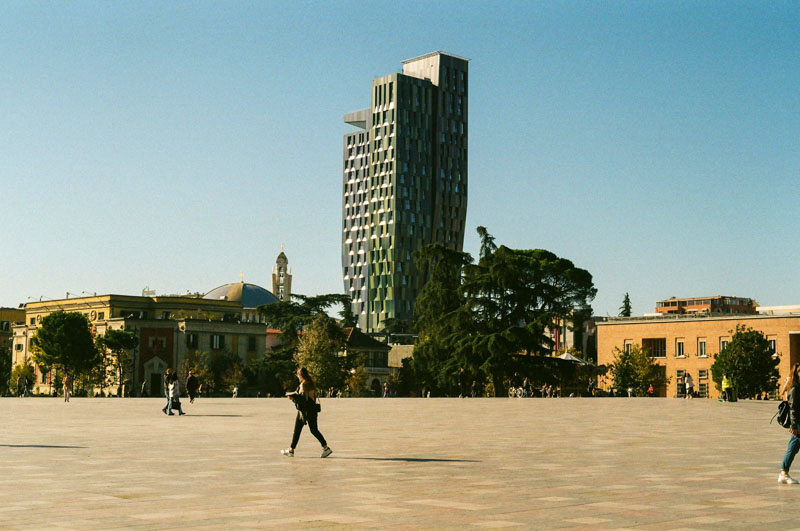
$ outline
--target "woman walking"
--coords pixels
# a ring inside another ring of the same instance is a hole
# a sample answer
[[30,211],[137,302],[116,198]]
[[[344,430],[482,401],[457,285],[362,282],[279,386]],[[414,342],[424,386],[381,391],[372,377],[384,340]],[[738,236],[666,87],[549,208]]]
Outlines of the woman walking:
[[170,406],[170,402],[169,385],[173,374],[171,369],[167,368],[163,377],[163,385],[164,393],[166,400],[164,407],[163,406],[162,411],[165,415]]
[[787,383],[786,399],[789,405],[790,419],[790,439],[788,445],[781,467],[778,483],[787,484],[799,484],[798,480],[793,479],[788,473],[791,465],[800,447],[800,437],[798,437],[798,420],[800,420],[800,385],[800,363],[796,363],[793,367]]
[[168,415],[174,415],[172,410],[175,406],[181,416],[185,414],[182,410],[180,399],[180,382],[176,372],[172,372],[170,376],[168,391],[169,393],[169,400]]
[[319,431],[317,425],[317,420],[319,411],[319,407],[316,403],[317,394],[315,385],[307,369],[303,367],[297,370],[297,376],[300,381],[300,385],[295,393],[288,393],[287,395],[294,403],[298,411],[295,423],[291,447],[281,451],[284,456],[293,457],[303,426],[307,423],[311,432],[317,439],[320,443],[323,449],[320,458],[327,458],[332,452],[324,437]]
[[65,402],[69,402],[71,394],[72,380],[68,373],[66,373],[62,380],[63,385],[63,389],[64,399]]

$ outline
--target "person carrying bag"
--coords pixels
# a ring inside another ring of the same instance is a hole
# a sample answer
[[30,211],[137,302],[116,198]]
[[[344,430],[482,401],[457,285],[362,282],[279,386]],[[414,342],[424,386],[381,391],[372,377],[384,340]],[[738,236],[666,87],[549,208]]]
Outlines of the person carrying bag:
[[324,437],[319,431],[317,425],[318,414],[321,410],[321,405],[317,402],[316,385],[305,367],[298,369],[297,374],[300,384],[297,391],[286,393],[287,397],[293,402],[298,412],[296,417],[292,441],[290,447],[281,451],[282,454],[287,457],[293,457],[296,446],[299,440],[300,434],[304,425],[308,424],[310,432],[315,436],[322,446],[323,451],[320,457],[325,458],[329,456],[332,452],[327,443]]
[[785,455],[782,462],[781,469],[779,474],[778,483],[785,484],[798,484],[800,482],[789,475],[789,469],[800,447],[800,437],[798,437],[798,421],[800,421],[800,363],[796,363],[793,367],[787,385],[786,397],[789,411],[789,422],[790,438]]

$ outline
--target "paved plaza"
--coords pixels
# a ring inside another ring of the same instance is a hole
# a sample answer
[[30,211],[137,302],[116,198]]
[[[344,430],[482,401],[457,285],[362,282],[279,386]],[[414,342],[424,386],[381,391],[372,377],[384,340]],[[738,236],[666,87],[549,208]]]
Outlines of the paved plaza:
[[776,479],[789,432],[769,422],[776,402],[657,399],[324,399],[319,426],[335,453],[320,460],[320,446],[305,428],[294,459],[279,455],[290,441],[295,409],[286,399],[200,399],[184,406],[189,415],[169,418],[161,413],[162,399],[88,399],[4,398],[0,400],[0,529],[98,529],[115,528],[398,529],[565,528],[706,529],[717,528],[800,529],[800,486],[777,485]]

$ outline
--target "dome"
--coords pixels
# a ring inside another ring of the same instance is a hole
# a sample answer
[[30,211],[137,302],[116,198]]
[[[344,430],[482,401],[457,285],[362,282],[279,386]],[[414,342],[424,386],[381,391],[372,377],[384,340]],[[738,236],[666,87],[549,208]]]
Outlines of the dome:
[[204,299],[233,301],[241,303],[243,308],[255,308],[259,306],[271,304],[279,301],[278,298],[269,291],[257,285],[243,282],[226,284],[213,289],[203,296]]

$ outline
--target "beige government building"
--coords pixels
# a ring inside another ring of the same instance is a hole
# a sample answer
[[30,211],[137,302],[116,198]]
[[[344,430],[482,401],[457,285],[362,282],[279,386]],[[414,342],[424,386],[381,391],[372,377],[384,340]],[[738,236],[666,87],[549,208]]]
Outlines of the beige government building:
[[[29,302],[18,309],[2,309],[0,315],[0,341],[10,342],[13,366],[31,363],[34,369],[33,392],[50,394],[58,385],[58,376],[42,370],[32,362],[31,340],[44,317],[58,310],[82,313],[90,320],[94,336],[102,335],[109,329],[120,329],[132,332],[137,336],[138,344],[132,351],[132,367],[123,379],[131,388],[123,389],[120,382],[99,391],[109,394],[120,394],[159,396],[163,394],[163,375],[167,367],[180,370],[185,359],[194,351],[231,353],[245,363],[262,356],[278,341],[280,331],[269,329],[257,307],[278,302],[279,298],[266,289],[242,280],[212,289],[204,295],[157,296],[149,291],[139,296],[108,294]],[[272,277],[272,286],[287,300],[291,295],[291,279],[285,254],[280,252]]]
[[[684,397],[683,378],[687,371],[692,377],[696,390],[701,397],[719,398],[720,393],[711,378],[711,368],[715,357],[730,341],[737,327],[741,325],[761,332],[770,342],[775,354],[780,360],[779,368],[782,379],[787,375],[792,364],[800,361],[800,305],[793,306],[753,307],[752,313],[721,312],[715,313],[702,311],[687,313],[659,313],[638,317],[626,317],[607,318],[596,321],[598,364],[607,366],[614,362],[614,348],[627,349],[636,344],[647,351],[670,379],[668,385],[656,390],[658,397]],[[600,387],[608,389],[611,385],[610,374],[600,380]]]

